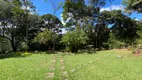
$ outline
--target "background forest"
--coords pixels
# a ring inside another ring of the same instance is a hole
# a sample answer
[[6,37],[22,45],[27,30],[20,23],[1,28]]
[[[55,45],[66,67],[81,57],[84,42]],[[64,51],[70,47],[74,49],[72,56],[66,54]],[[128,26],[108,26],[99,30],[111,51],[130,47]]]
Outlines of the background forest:
[[[57,3],[52,0],[46,0],[44,1],[49,2],[53,5],[54,10],[53,14],[48,14],[40,15],[36,12],[36,8],[33,4],[32,0],[0,0],[0,54],[3,55],[10,54],[8,53],[19,51],[51,51],[49,50],[56,51],[69,51],[75,53],[79,51],[88,51],[105,50],[112,49],[129,48],[129,49],[142,47],[142,20],[137,20],[129,17],[133,11],[134,12],[141,14],[142,12],[142,5],[141,7],[142,1],[140,0],[123,0],[124,9],[105,11],[107,10],[101,11],[101,8],[106,5],[106,0],[88,0],[87,3],[83,0],[65,0],[65,2]],[[56,12],[62,7],[63,9],[62,16],[65,23],[63,24],[60,19],[56,16]],[[114,0],[109,0],[110,4]]]

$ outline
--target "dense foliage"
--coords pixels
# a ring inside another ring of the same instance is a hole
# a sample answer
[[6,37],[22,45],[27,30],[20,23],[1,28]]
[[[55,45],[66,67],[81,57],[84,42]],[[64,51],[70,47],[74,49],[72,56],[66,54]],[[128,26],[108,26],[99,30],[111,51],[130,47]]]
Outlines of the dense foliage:
[[119,41],[117,37],[116,39],[116,36],[112,33],[110,33],[109,36],[111,38],[109,38],[107,43],[103,43],[107,45],[108,45],[109,49],[113,49],[120,48],[124,47],[126,44],[125,43],[120,41],[120,39]]
[[68,32],[63,36],[63,37],[61,42],[65,44],[69,50],[69,51],[74,52],[76,52],[84,46],[87,42],[88,38],[86,34],[83,30],[76,30]]
[[129,12],[135,11],[138,12],[142,12],[142,0],[123,0],[123,4],[126,5],[126,11]]
[[142,22],[141,20],[138,24],[139,30],[137,30],[138,39],[137,37],[136,41],[137,47],[142,47]]
[[[109,1],[111,2],[112,0],[88,0],[87,2],[84,0],[65,0],[64,4],[60,3],[60,5],[55,5],[59,3],[57,3],[52,0],[48,0],[52,5],[54,9],[54,10],[53,14],[46,14],[39,16],[36,12],[36,8],[33,4],[31,0],[4,0],[0,1],[0,51],[1,53],[5,53],[11,51],[16,52],[14,51],[21,50],[48,50],[46,49],[51,48],[54,50],[59,50],[67,48],[69,51],[74,52],[78,52],[79,48],[81,50],[86,48],[86,46],[91,46],[91,48],[102,50],[100,49],[109,49],[127,47],[133,45],[133,44],[140,45],[142,44],[141,37],[142,39],[142,29],[141,22],[131,18],[127,15],[121,10],[101,11],[101,10],[107,3]],[[142,4],[141,0],[123,0],[123,2],[125,6],[125,10],[129,12],[136,11],[140,13],[142,12],[141,4]],[[58,17],[57,18],[56,13],[62,5],[63,9],[62,16],[65,23],[66,24],[62,24],[62,23]],[[62,31],[65,30],[65,32]]]

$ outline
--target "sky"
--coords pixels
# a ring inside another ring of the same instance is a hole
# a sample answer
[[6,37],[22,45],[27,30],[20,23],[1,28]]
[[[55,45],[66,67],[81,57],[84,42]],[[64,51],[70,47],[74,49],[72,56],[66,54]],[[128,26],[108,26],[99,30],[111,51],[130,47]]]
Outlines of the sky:
[[[48,14],[53,14],[53,7],[49,1],[47,0],[46,2],[43,0],[33,0],[33,3],[36,7],[37,11],[39,15]],[[123,9],[122,0],[114,0],[114,1],[110,3],[108,0],[107,4],[101,9],[101,11],[106,10],[110,10],[108,11],[112,10],[116,10]],[[135,12],[131,14],[130,17],[132,18],[136,18],[136,20],[138,20],[142,19],[142,13],[137,13]],[[57,11],[56,16],[62,21],[61,15],[63,11],[63,8],[61,8]],[[54,0],[54,2],[58,4],[59,2],[63,2],[66,0]]]

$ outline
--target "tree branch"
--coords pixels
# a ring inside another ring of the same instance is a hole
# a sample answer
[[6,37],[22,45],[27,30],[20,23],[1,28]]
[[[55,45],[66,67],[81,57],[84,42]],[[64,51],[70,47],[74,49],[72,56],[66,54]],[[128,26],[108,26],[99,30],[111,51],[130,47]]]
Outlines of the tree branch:
[[8,37],[0,35],[0,37],[8,39],[9,41],[13,41]]

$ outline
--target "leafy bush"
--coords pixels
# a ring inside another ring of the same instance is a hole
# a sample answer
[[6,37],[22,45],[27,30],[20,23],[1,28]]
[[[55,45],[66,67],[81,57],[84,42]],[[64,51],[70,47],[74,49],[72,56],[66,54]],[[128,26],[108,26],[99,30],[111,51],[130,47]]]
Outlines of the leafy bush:
[[51,31],[52,30],[45,29],[44,31],[39,33],[34,39],[33,42],[37,42],[41,44],[45,44],[44,45],[49,47],[47,48],[52,48],[52,50],[54,50],[57,44],[60,45],[58,43],[60,42],[60,38],[58,34]]
[[110,49],[120,48],[125,46],[127,44],[125,43],[120,41],[116,38],[114,34],[110,33],[110,37],[107,43],[104,43],[109,46]]
[[52,31],[51,31],[47,29],[45,30],[44,31],[39,33],[37,36],[37,37],[34,38],[34,42],[39,42],[41,44],[46,44],[46,45],[50,42],[52,41],[52,35],[53,35]]
[[4,38],[1,38],[0,36],[0,52],[1,54],[5,54],[11,52],[12,50],[12,48],[10,44],[9,40],[8,40]]
[[27,46],[26,42],[21,42],[19,46],[18,47],[18,51],[24,51],[29,49],[28,44]]
[[76,30],[68,32],[63,36],[63,37],[61,41],[61,43],[63,43],[68,47],[66,49],[69,51],[74,52],[78,52],[78,50],[82,48],[83,45],[87,43],[88,38],[85,32],[81,30]]

